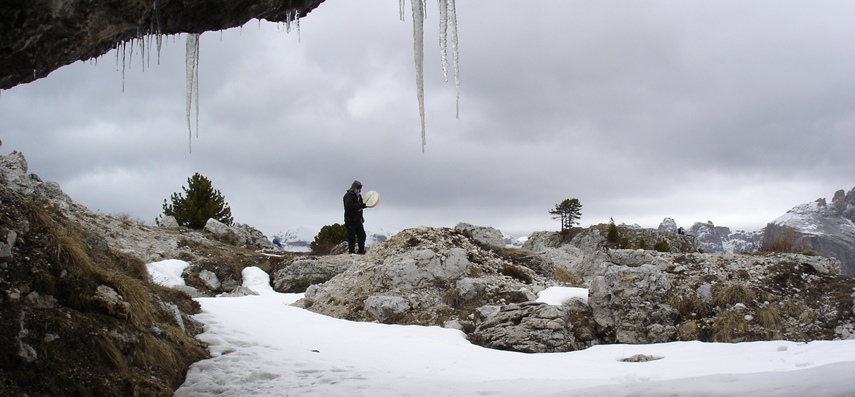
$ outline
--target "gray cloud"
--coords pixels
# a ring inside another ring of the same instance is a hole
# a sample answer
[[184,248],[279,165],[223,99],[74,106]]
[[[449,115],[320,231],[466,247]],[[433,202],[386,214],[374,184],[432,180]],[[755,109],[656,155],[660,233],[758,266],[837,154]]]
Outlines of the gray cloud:
[[183,36],[166,40],[159,56],[149,47],[147,63],[138,50],[124,66],[124,93],[121,63],[113,52],[94,63],[80,63],[58,70],[47,78],[0,94],[0,132],[6,151],[19,150],[27,156],[32,172],[59,182],[74,199],[102,213],[131,212],[147,221],[160,214],[162,202],[196,171],[210,178],[231,205],[236,221],[253,225],[270,234],[301,225],[316,227],[341,221],[341,197],[354,178],[382,194],[381,205],[367,213],[367,228],[393,230],[420,225],[451,226],[460,221],[492,225],[515,234],[558,227],[546,211],[565,198],[578,197],[583,205],[583,225],[614,220],[654,227],[667,215],[684,225],[707,220],[737,228],[757,229],[795,205],[853,187],[855,134],[855,27],[855,5],[842,0],[815,3],[715,1],[592,2],[537,1],[520,8],[516,2],[494,0],[457,2],[460,43],[460,118],[456,119],[453,75],[445,83],[440,63],[436,11],[430,3],[425,36],[425,94],[428,130],[426,152],[422,154],[413,60],[411,14],[400,22],[397,2],[327,2],[301,21],[300,32],[284,33],[283,25],[250,23],[242,28],[201,35],[199,136],[188,150]]

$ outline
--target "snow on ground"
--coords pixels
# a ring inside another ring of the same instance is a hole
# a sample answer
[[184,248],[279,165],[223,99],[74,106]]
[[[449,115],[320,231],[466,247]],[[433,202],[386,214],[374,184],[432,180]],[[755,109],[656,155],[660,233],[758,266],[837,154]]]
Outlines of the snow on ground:
[[[801,343],[781,341],[730,344],[724,343],[679,342],[647,345],[600,345],[579,352],[531,354],[486,349],[470,344],[461,331],[436,327],[388,325],[340,320],[291,306],[303,294],[281,294],[271,290],[268,275],[256,267],[244,270],[244,285],[258,292],[259,296],[198,298],[203,312],[194,317],[205,324],[205,332],[198,337],[208,343],[212,358],[192,364],[182,387],[175,392],[175,397],[210,396],[512,396],[528,395],[545,396],[742,396],[855,396],[851,375],[855,369],[855,340]],[[578,289],[555,289],[542,294],[539,298],[552,304],[582,294]],[[178,260],[149,267],[155,280],[170,280],[159,273],[176,274],[170,266],[187,266]],[[639,354],[657,357],[652,361],[632,363],[620,360]]]
[[150,263],[146,265],[155,283],[166,286],[186,286],[185,282],[181,275],[184,270],[189,264],[184,261],[172,259]]

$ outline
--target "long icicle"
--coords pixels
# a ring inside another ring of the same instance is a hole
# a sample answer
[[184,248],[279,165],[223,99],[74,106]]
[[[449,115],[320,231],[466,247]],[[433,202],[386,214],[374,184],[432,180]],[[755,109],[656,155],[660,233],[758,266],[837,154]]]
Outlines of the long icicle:
[[414,53],[416,73],[417,91],[421,124],[422,152],[425,152],[426,138],[425,116],[424,93],[423,62],[424,55],[423,50],[423,32],[425,12],[424,11],[424,0],[411,0],[413,17],[414,35]]
[[188,142],[189,150],[192,154],[192,144],[193,130],[191,120],[191,115],[192,105],[195,99],[196,131],[196,135],[198,139],[198,123],[199,112],[198,89],[199,44],[199,40],[200,34],[196,33],[192,33],[187,35],[186,48],[186,78],[187,82],[186,105],[186,109],[189,137]]
[[447,25],[449,26],[452,46],[454,76],[456,93],[456,118],[459,119],[460,86],[459,71],[458,33],[457,28],[457,21],[455,0],[448,0],[448,5],[447,16],[448,20]]

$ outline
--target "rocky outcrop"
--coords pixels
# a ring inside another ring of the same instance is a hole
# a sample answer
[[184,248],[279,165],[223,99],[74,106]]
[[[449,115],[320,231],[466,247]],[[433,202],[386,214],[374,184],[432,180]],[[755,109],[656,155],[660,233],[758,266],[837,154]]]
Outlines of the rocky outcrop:
[[792,246],[793,250],[812,250],[820,255],[838,258],[842,263],[842,273],[849,276],[855,276],[855,187],[847,193],[843,190],[836,191],[830,204],[823,198],[818,199],[813,202],[796,206],[785,214],[767,225],[764,231],[764,244],[779,242],[786,238],[787,228],[794,231]]
[[252,249],[271,249],[275,248],[272,242],[260,231],[248,225],[237,223],[232,226],[226,225],[212,218],[207,221],[203,230],[212,234],[220,241],[222,242]]
[[355,262],[356,258],[347,254],[324,257],[322,258],[314,257],[297,259],[286,266],[273,273],[272,277],[274,290],[279,292],[288,293],[300,293],[304,292],[311,286],[315,284],[321,284],[331,279],[346,270]]
[[575,340],[572,330],[569,311],[562,307],[535,302],[526,302],[501,306],[486,306],[479,309],[479,322],[477,328],[468,336],[472,342],[485,347],[496,349],[531,353],[538,352],[562,352],[576,350]]
[[198,312],[199,306],[188,295],[156,286],[150,282],[144,265],[139,259],[112,249],[96,234],[84,228],[59,203],[74,205],[62,195],[44,196],[40,191],[51,191],[36,177],[25,178],[30,183],[23,185],[4,169],[0,169],[3,175],[0,191],[0,235],[4,237],[0,275],[0,396],[128,395],[169,396],[182,383],[188,366],[207,356],[204,345],[193,337],[202,331],[190,316]]
[[[791,340],[849,338],[855,328],[852,293],[855,281],[840,274],[840,262],[834,259],[798,254],[753,255],[743,254],[703,254],[696,251],[680,252],[611,248],[602,230],[596,227],[580,231],[569,241],[558,232],[541,232],[531,235],[524,250],[491,248],[457,230],[426,228],[408,229],[377,246],[365,257],[355,257],[351,267],[324,283],[311,286],[298,305],[328,315],[352,320],[404,324],[439,325],[464,330],[471,342],[490,348],[528,352],[568,351],[602,343],[657,343],[677,340],[740,341],[780,338]],[[547,287],[558,285],[587,285],[589,299],[553,306],[535,302],[537,293]],[[671,240],[675,246],[697,247],[690,235]],[[549,276],[528,266],[539,261],[554,267]],[[627,233],[628,240],[660,235]]]
[[467,223],[460,222],[455,226],[455,230],[471,238],[484,244],[501,247],[505,245],[504,237],[500,230],[491,227],[477,226]]
[[[354,262],[344,272],[323,283],[310,286],[297,305],[326,315],[353,320],[403,324],[439,325],[457,328],[469,333],[471,341],[491,347],[523,351],[565,351],[577,348],[569,311],[551,308],[547,305],[533,304],[538,292],[549,286],[560,285],[550,277],[544,276],[552,263],[530,252],[485,244],[456,229],[419,227],[402,231],[383,243],[376,244],[365,256],[343,256]],[[318,258],[322,262],[339,259]],[[528,318],[520,323],[513,319]]]
[[58,68],[80,60],[86,60],[103,55],[110,50],[126,43],[133,45],[133,41],[160,40],[160,36],[182,33],[200,33],[238,27],[253,19],[262,19],[273,22],[289,22],[306,15],[325,0],[229,0],[225,1],[197,0],[172,1],[168,0],[122,0],[110,2],[94,1],[69,1],[29,0],[0,2],[0,89],[6,89],[42,78]]

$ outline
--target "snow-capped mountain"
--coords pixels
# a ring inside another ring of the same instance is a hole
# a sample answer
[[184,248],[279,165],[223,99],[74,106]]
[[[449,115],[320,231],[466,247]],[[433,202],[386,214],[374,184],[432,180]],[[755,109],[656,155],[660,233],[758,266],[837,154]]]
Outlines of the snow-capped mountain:
[[696,222],[688,229],[687,233],[695,236],[698,240],[706,253],[715,253],[719,252],[728,253],[751,252],[756,251],[762,241],[763,235],[763,231],[746,232],[742,230],[732,231],[729,227],[723,226],[715,226],[712,221],[707,221],[706,223]]
[[796,231],[796,246],[805,249],[811,249],[824,256],[830,256],[841,260],[843,267],[842,271],[844,275],[855,276],[855,187],[847,193],[843,190],[836,191],[829,205],[824,197],[809,203],[798,205],[766,226],[766,239],[772,238],[785,227],[790,227]]
[[[730,228],[725,226],[715,226],[711,220],[705,223],[699,222],[694,223],[691,227],[683,231],[685,234],[692,235],[698,240],[704,252],[709,253],[728,253],[751,252],[756,251],[761,243],[763,234],[762,231],[750,232],[739,230],[732,232]],[[665,218],[657,229],[664,232],[678,233],[678,228],[675,221],[671,218]]]

